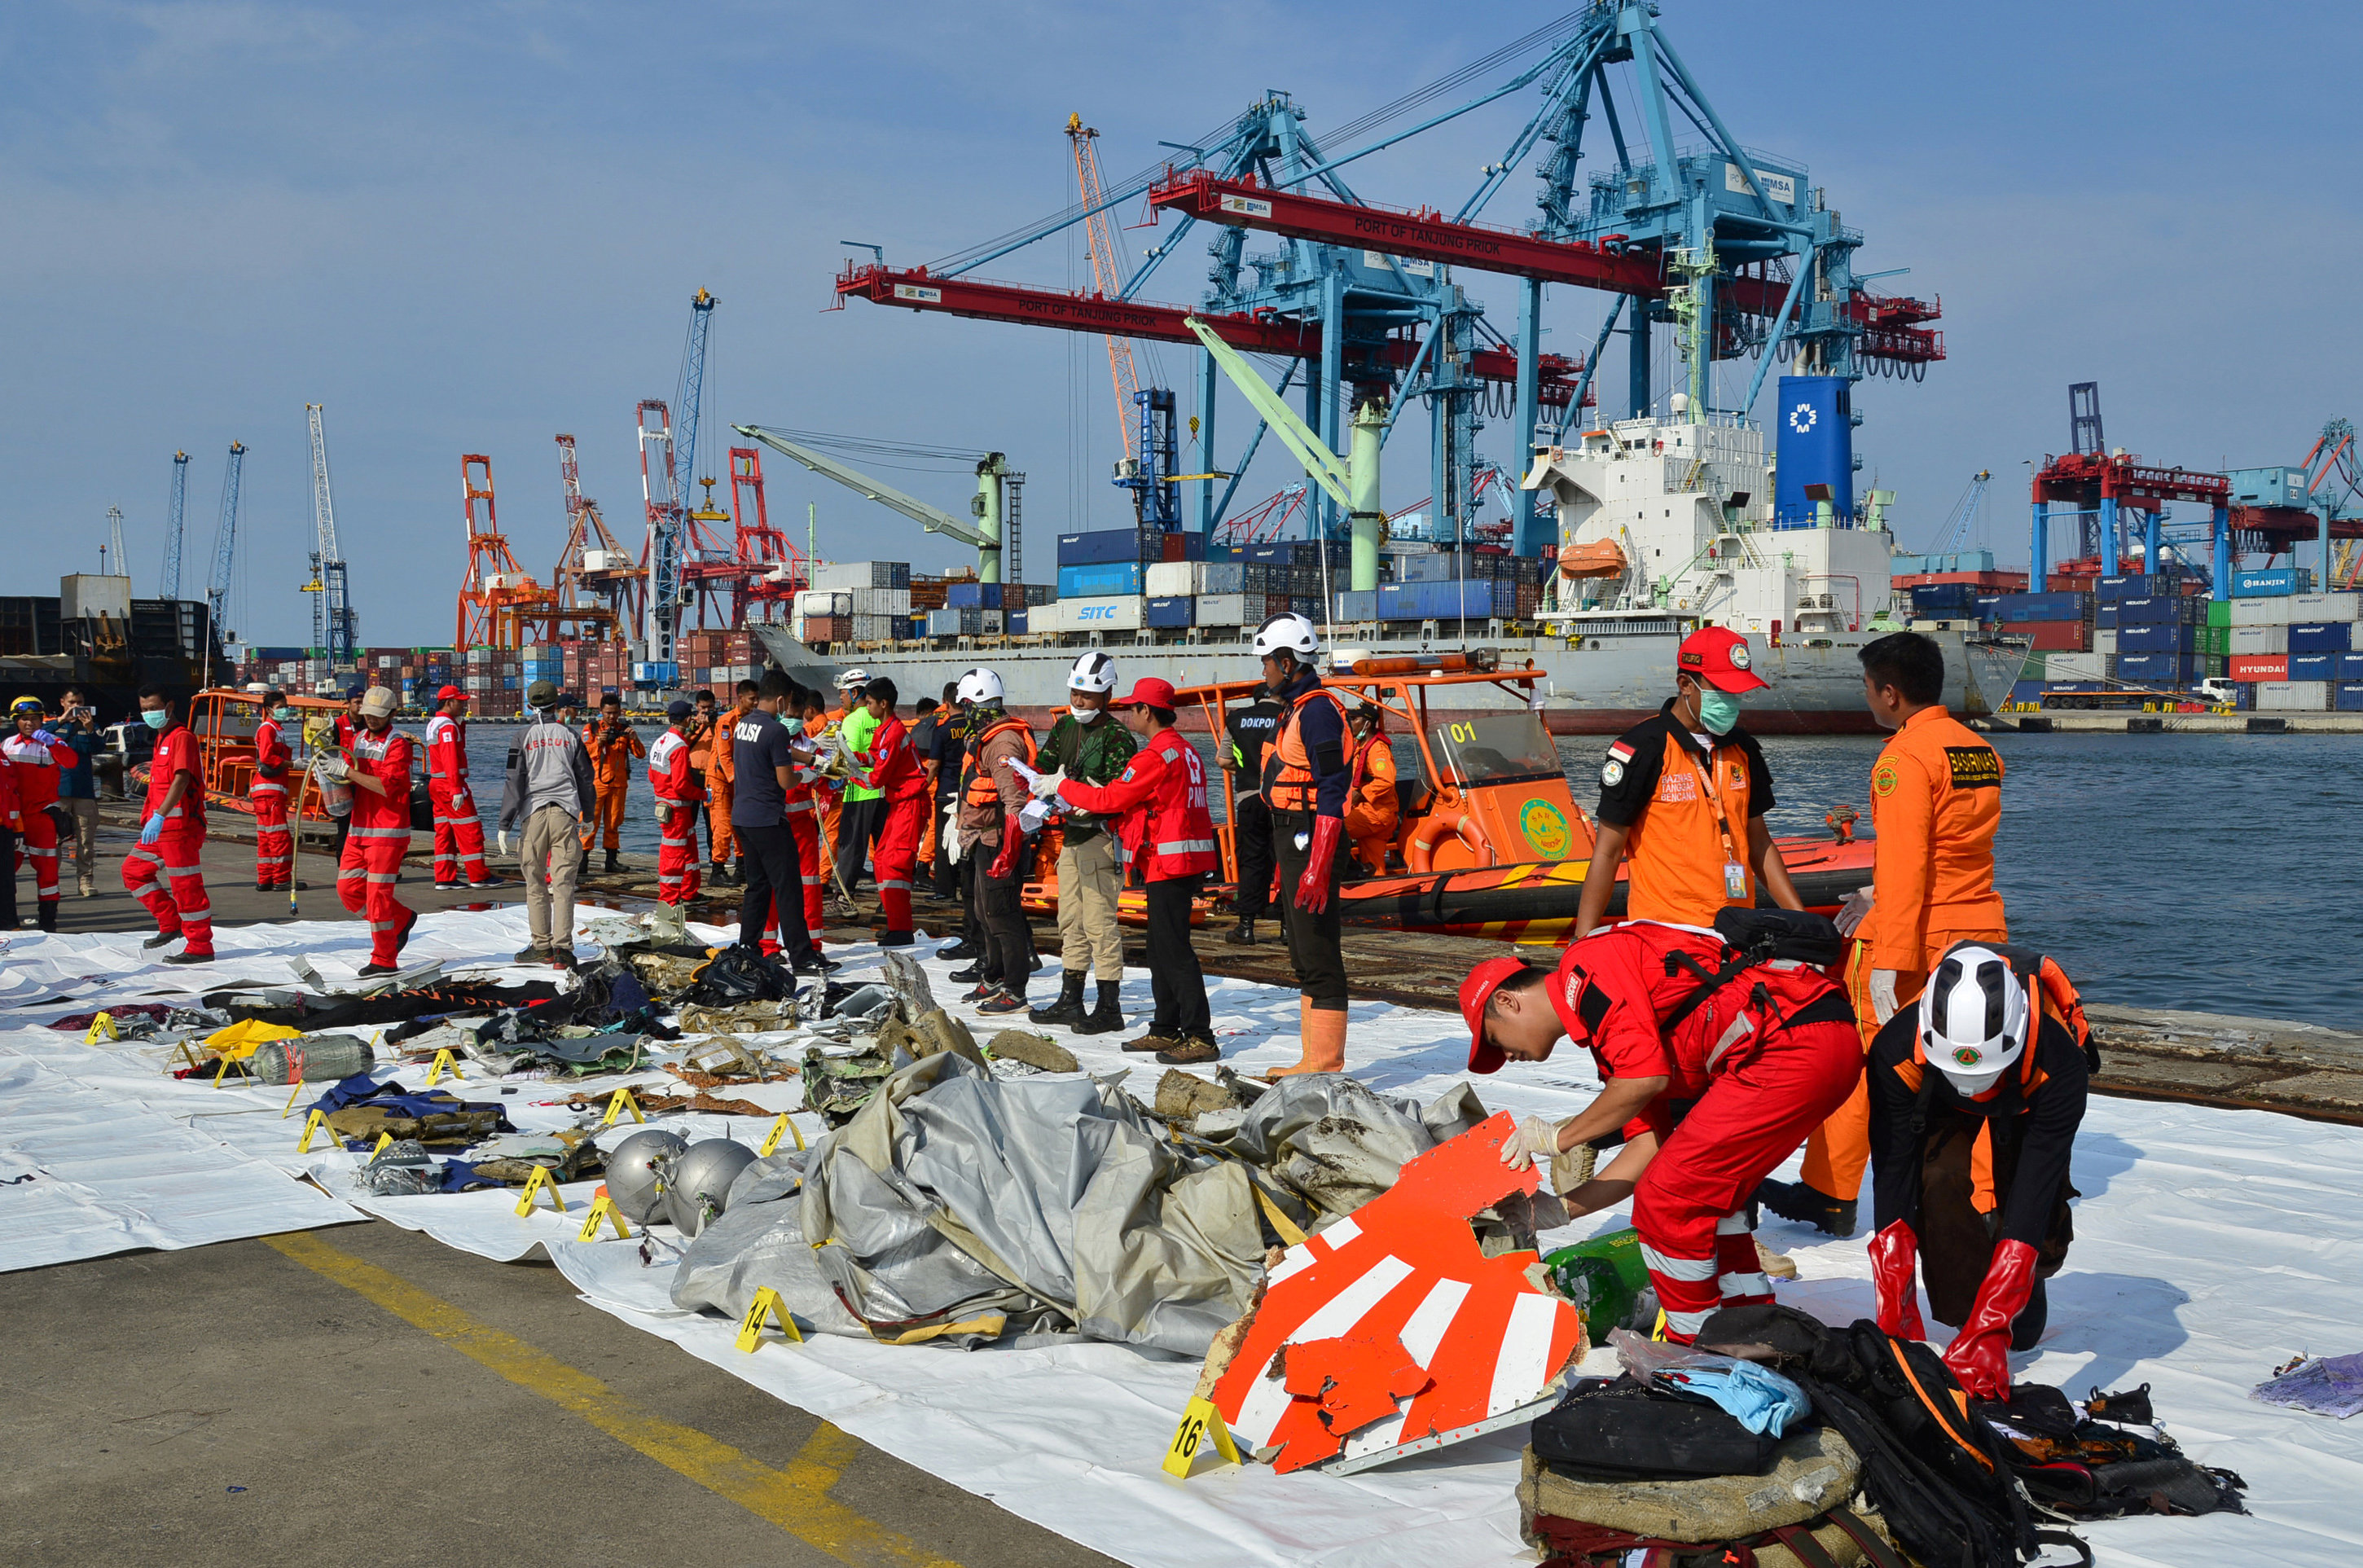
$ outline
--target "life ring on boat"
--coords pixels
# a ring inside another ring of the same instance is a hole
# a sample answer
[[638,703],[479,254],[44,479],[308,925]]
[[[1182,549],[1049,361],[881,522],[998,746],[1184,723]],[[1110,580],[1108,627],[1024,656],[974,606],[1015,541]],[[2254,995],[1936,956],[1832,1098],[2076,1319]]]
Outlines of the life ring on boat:
[[1492,845],[1472,816],[1465,811],[1431,814],[1412,832],[1405,848],[1405,863],[1414,873],[1434,871],[1433,859],[1436,848],[1447,833],[1454,835],[1474,854],[1480,866],[1491,866],[1498,862]]

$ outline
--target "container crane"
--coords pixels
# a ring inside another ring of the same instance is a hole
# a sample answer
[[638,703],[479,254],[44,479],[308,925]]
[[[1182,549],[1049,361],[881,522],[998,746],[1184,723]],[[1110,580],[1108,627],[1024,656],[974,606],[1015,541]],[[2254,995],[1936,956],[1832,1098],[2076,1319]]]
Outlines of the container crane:
[[306,404],[312,465],[312,495],[316,538],[311,556],[312,576],[302,590],[312,595],[313,646],[323,648],[332,671],[340,673],[358,668],[357,620],[349,601],[347,564],[342,557],[336,529],[323,427],[323,405]]
[[809,561],[778,528],[769,525],[760,450],[752,448],[729,448],[736,561],[745,571],[733,588],[732,626],[749,625],[750,618],[771,619],[777,617],[751,613],[793,602],[793,595],[810,584]]
[[[1123,261],[1115,250],[1096,157],[1097,129],[1082,126],[1080,115],[1071,113],[1066,127],[1075,165],[1079,191],[1086,214],[1086,249],[1097,293],[1104,298],[1121,295]],[[1133,428],[1137,402],[1141,392],[1130,338],[1115,333],[1104,335],[1115,401],[1117,424],[1127,460],[1138,460]]]
[[461,650],[477,646],[517,648],[524,642],[519,613],[547,603],[549,597],[516,561],[497,524],[495,496],[488,455],[462,454],[463,509],[469,560],[458,598],[455,646]]
[[553,573],[557,608],[600,628],[596,634],[602,640],[615,639],[639,617],[638,600],[645,577],[631,555],[621,547],[605,525],[594,501],[582,495],[574,436],[561,432],[556,436],[569,537]]
[[173,467],[169,497],[164,560],[160,583],[160,595],[168,602],[180,597],[182,551],[184,526],[188,453],[177,450],[173,458]]
[[683,594],[681,568],[684,521],[674,460],[675,452],[668,406],[660,400],[649,399],[637,405],[637,431],[641,461],[647,529],[640,563],[647,580],[640,631],[648,662],[671,661]]
[[991,583],[1003,581],[1003,520],[1007,481],[1023,477],[1010,473],[1003,454],[990,453],[977,461],[978,494],[971,503],[972,523],[902,493],[820,451],[790,438],[786,433],[761,426],[733,425],[738,434],[786,455],[807,468],[919,523],[926,531],[943,534],[979,551],[979,580]]
[[211,572],[206,591],[211,638],[229,641],[235,634],[226,628],[227,605],[232,579],[243,458],[246,449],[235,439],[228,448]]
[[1991,478],[1991,471],[1980,470],[1973,477],[1948,514],[1928,554],[1952,554],[1973,537]]

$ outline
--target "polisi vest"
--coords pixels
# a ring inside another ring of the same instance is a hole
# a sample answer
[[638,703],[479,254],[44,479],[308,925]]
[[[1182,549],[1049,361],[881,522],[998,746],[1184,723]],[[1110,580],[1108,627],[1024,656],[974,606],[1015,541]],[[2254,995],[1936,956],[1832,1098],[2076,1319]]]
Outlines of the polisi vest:
[[[1279,740],[1267,764],[1267,777],[1263,794],[1270,810],[1313,813],[1317,806],[1316,774],[1302,734],[1301,715],[1305,703],[1324,698],[1337,707],[1342,728],[1347,721],[1345,703],[1325,686],[1318,686],[1293,698]],[[1330,760],[1333,769],[1345,765],[1342,754]]]
[[980,766],[983,748],[993,737],[1010,730],[1016,730],[1023,739],[1026,762],[1030,767],[1038,760],[1038,748],[1029,727],[1020,720],[1004,717],[971,739],[965,768],[963,804],[982,808],[1000,804],[999,789],[987,770]]

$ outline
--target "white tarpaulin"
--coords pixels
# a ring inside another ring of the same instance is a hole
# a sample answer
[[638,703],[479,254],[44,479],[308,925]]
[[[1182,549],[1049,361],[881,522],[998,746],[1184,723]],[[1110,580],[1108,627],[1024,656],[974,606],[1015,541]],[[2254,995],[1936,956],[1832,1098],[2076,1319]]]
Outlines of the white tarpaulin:
[[[1197,1365],[1104,1342],[966,1351],[820,1336],[795,1346],[772,1335],[751,1355],[732,1349],[737,1324],[671,1307],[671,1255],[661,1246],[575,1240],[591,1183],[567,1189],[571,1214],[516,1217],[513,1192],[357,1201],[370,1211],[493,1258],[544,1247],[587,1301],[1034,1522],[1142,1568],[1202,1568],[1207,1562],[1367,1566],[1525,1562],[1511,1493],[1519,1433],[1507,1432],[1348,1477],[1215,1467],[1177,1482],[1159,1468]],[[2050,1323],[2037,1351],[2013,1359],[2019,1376],[2083,1392],[2152,1383],[2159,1416],[2195,1461],[2241,1472],[2254,1517],[2127,1519],[2086,1529],[2102,1563],[2203,1567],[2243,1562],[2344,1568],[2363,1556],[2363,1531],[2346,1501],[2363,1494],[2363,1422],[2342,1423],[2256,1404],[2246,1393],[2291,1356],[2363,1348],[2363,1130],[2252,1112],[2096,1098],[2078,1145],[2077,1239],[2065,1271],[2049,1284]],[[284,1093],[157,1084],[156,1065],[45,1030],[30,1051],[21,1031],[0,1036],[0,1071],[20,1053],[46,1067],[0,1103],[0,1148],[49,1094],[102,1093],[112,1106],[139,1097],[160,1122],[213,1141],[225,1171],[314,1170],[331,1191],[347,1192],[355,1155],[295,1156],[295,1122],[277,1120]],[[1381,1092],[1426,1100],[1463,1076],[1467,1039],[1454,1015],[1358,1004],[1347,1044],[1355,1073]],[[1794,1255],[1804,1278],[1778,1286],[1781,1298],[1837,1324],[1869,1314],[1872,1302],[1863,1238],[1841,1242],[1774,1221],[1766,1240]],[[1240,981],[1211,982],[1215,1026],[1231,1062],[1250,1073],[1294,1060],[1295,996]],[[1597,1089],[1586,1060],[1574,1052],[1476,1083],[1487,1108],[1568,1115]],[[415,948],[455,962],[520,944],[521,914],[428,916]],[[1123,1036],[1076,1038],[1053,1030],[1094,1074],[1127,1073],[1130,1091],[1148,1099],[1161,1068],[1116,1048]],[[353,926],[272,928],[279,953],[303,950],[361,958]],[[519,1126],[565,1126],[573,1113],[538,1104],[572,1086],[527,1082],[503,1101]],[[0,1186],[0,1267],[39,1232],[9,1218],[19,1187]],[[139,968],[112,938],[66,957],[117,974]],[[1146,1017],[1148,977],[1130,970],[1124,987],[1127,1017]],[[1625,1223],[1612,1212],[1547,1238],[1556,1245]],[[696,1129],[760,1138],[744,1118],[698,1118]],[[793,1085],[726,1091],[784,1107]],[[957,995],[946,962],[927,962],[939,1001]],[[1003,1025],[953,1005],[983,1040]],[[836,949],[856,977],[875,951]],[[68,1010],[56,1003],[15,1013],[34,1019]],[[226,1232],[249,1235],[288,1227],[277,1220]],[[1055,970],[1035,979],[1037,998],[1049,994]]]

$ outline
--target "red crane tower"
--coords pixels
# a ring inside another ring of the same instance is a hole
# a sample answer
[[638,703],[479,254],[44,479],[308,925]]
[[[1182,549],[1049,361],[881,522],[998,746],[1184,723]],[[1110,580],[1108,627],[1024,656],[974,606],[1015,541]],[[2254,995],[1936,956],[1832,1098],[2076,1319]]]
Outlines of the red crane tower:
[[518,563],[498,528],[489,456],[483,454],[462,454],[463,505],[468,549],[467,569],[458,595],[456,647],[488,646],[516,648],[523,644],[521,611],[528,615],[551,598]]
[[740,447],[729,449],[737,565],[742,570],[734,585],[732,626],[745,626],[752,619],[778,619],[775,609],[809,584],[809,566],[801,551],[768,521],[760,450]]
[[623,637],[623,628],[638,620],[643,573],[607,528],[594,501],[582,495],[574,437],[561,433],[554,438],[560,450],[562,487],[569,528],[568,539],[553,574],[558,608],[595,628],[594,634],[604,640]]

